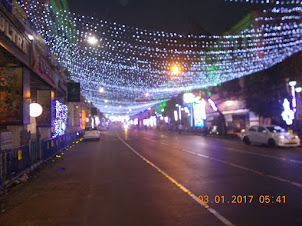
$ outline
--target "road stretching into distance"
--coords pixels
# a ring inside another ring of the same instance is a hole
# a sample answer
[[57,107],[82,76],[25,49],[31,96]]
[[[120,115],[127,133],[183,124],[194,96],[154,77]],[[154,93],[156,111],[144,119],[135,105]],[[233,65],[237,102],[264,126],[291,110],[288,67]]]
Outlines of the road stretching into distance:
[[83,141],[66,151],[62,157],[47,163],[27,182],[12,189],[8,195],[1,197],[0,226],[19,225],[98,225],[110,226],[129,225],[133,226],[184,225],[258,225],[302,225],[302,148],[272,148],[261,146],[246,146],[239,141],[150,130],[146,131],[132,130],[103,131],[101,141]]

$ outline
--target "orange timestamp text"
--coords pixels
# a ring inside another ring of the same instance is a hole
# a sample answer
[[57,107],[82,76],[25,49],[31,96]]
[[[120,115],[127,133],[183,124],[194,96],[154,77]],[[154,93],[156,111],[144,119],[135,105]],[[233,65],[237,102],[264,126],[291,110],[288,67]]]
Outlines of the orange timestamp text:
[[230,204],[247,204],[255,202],[262,204],[272,204],[277,203],[282,204],[286,203],[286,196],[276,195],[278,196],[264,195],[255,196],[253,195],[233,195],[229,198],[228,198],[223,195],[219,195],[213,196],[215,197],[211,199],[208,195],[203,195],[198,196],[198,202],[201,203],[210,204],[208,203],[213,203],[220,204],[218,203],[225,204],[223,203]]

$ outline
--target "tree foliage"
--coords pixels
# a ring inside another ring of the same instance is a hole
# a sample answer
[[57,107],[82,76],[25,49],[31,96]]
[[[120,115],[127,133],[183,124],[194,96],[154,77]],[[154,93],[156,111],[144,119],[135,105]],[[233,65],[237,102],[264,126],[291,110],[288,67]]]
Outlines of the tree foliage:
[[245,77],[245,82],[244,95],[246,103],[247,108],[260,116],[267,117],[276,117],[280,116],[283,110],[283,106],[282,105],[284,98],[290,98],[290,95],[287,88],[288,88],[287,83],[289,78],[286,74],[282,73],[284,65],[280,64],[271,68],[254,74],[249,76]]

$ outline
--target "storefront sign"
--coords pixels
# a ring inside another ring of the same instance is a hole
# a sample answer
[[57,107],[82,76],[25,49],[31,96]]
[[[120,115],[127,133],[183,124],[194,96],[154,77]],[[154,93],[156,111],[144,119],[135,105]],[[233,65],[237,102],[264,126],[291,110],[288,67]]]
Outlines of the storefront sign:
[[67,101],[70,102],[80,102],[80,83],[68,82],[67,85]]
[[198,102],[193,104],[194,114],[194,123],[195,127],[204,127],[204,122],[206,119],[206,117],[205,102],[203,98],[202,100]]
[[20,49],[25,53],[27,54],[28,52],[28,47],[29,43],[27,39],[21,34],[9,20],[5,18],[5,17],[1,12],[0,15],[0,31],[12,42]]
[[45,81],[50,85],[53,87],[56,87],[56,76],[57,78],[56,72],[51,66],[49,62],[39,53],[39,49],[37,49],[35,45],[32,46],[31,57],[31,66],[33,71],[38,75]]

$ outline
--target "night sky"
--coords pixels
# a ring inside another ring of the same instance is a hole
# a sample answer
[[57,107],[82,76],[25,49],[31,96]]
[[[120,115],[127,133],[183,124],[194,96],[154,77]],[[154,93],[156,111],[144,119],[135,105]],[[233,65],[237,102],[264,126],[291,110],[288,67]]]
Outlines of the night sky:
[[245,3],[238,3],[226,2],[223,0],[96,0],[68,0],[71,11],[83,15],[91,15],[114,22],[151,30],[163,30],[169,32],[203,34],[220,34],[226,30],[229,27],[237,22],[247,13],[253,9],[261,7],[261,5],[253,5]]

